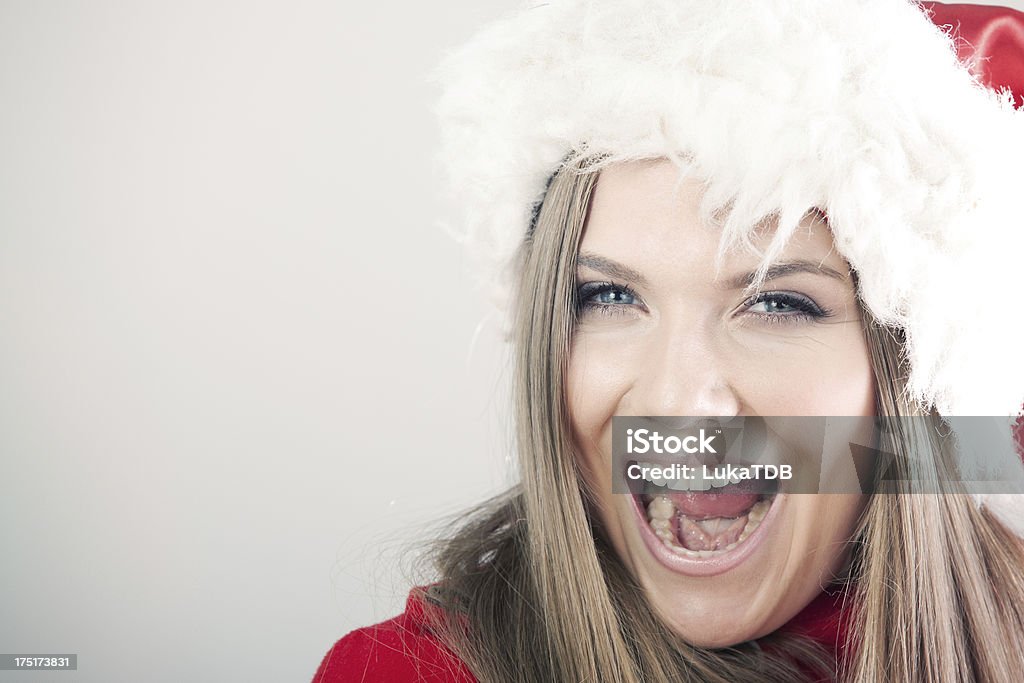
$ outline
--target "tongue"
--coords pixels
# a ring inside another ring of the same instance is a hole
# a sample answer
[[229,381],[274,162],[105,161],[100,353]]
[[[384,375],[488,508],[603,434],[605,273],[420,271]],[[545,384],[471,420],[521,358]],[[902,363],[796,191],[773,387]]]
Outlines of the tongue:
[[747,516],[735,519],[725,519],[719,518],[707,521],[694,521],[685,516],[680,518],[678,538],[687,549],[700,551],[721,550],[738,540],[747,523]]
[[725,517],[730,518],[737,517],[747,512],[758,501],[758,493],[715,493],[687,492],[668,494],[668,497],[681,513],[694,520],[700,520],[717,517]]

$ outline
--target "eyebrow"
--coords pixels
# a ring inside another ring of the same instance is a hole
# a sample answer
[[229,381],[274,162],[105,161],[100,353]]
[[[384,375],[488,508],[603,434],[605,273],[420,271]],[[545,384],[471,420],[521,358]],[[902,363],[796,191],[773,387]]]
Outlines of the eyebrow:
[[587,252],[581,252],[577,257],[577,267],[586,267],[599,272],[609,277],[623,280],[641,287],[647,286],[647,279],[636,270],[610,259]]
[[[775,263],[768,267],[765,273],[764,282],[789,275],[801,273],[806,273],[814,275],[823,275],[845,283],[849,281],[849,273],[844,273],[815,261],[800,259]],[[756,277],[756,272],[752,271],[730,279],[723,285],[729,289],[745,289],[750,287],[754,284]]]
[[[642,287],[648,284],[646,279],[639,271],[608,258],[587,252],[580,252],[577,258],[577,266],[589,268],[612,278],[616,278]],[[811,260],[797,259],[772,264],[765,272],[764,282],[793,274],[804,273],[815,275],[822,275],[845,283],[849,281],[849,273],[845,273]],[[723,284],[725,289],[746,289],[754,284],[756,277],[756,271],[751,271],[729,279]]]

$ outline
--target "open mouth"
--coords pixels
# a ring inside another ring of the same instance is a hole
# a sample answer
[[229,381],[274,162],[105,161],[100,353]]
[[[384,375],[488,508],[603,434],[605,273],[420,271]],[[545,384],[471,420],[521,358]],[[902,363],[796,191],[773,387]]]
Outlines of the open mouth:
[[674,554],[691,559],[705,559],[728,554],[744,543],[761,525],[776,499],[777,487],[770,483],[754,480],[733,481],[718,479],[690,482],[680,487],[680,482],[669,482],[647,479],[633,497],[639,513],[662,544]]

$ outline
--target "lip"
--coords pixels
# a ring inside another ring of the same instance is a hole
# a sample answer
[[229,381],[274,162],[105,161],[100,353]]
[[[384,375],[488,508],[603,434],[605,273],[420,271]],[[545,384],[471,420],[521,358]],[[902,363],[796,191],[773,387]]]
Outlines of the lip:
[[671,571],[688,576],[715,576],[729,571],[739,566],[749,559],[765,542],[774,521],[788,500],[788,495],[780,492],[776,494],[768,511],[758,526],[745,540],[730,551],[708,558],[691,558],[680,555],[667,548],[651,529],[641,502],[636,496],[630,495],[629,505],[632,509],[640,530],[640,534],[648,550],[658,562]]

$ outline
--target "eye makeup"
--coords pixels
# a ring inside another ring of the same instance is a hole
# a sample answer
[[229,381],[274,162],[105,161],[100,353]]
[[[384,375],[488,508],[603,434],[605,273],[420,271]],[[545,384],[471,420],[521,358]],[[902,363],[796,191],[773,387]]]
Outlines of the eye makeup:
[[[750,315],[769,324],[790,324],[820,320],[831,317],[834,312],[830,309],[821,307],[811,298],[799,293],[790,291],[771,291],[760,293],[744,302],[744,315]],[[757,311],[751,310],[761,306],[764,310]]]
[[[792,291],[770,291],[756,294],[745,301],[739,314],[753,317],[768,324],[793,324],[821,320],[833,316],[833,310],[818,305],[811,297]],[[576,313],[578,318],[591,313],[608,316],[627,315],[635,307],[645,307],[640,297],[630,286],[607,281],[584,281],[577,286],[576,297]]]
[[591,313],[610,316],[624,315],[628,313],[627,309],[637,306],[643,307],[642,299],[630,287],[606,281],[589,281],[578,284],[576,294],[576,313],[578,318]]

